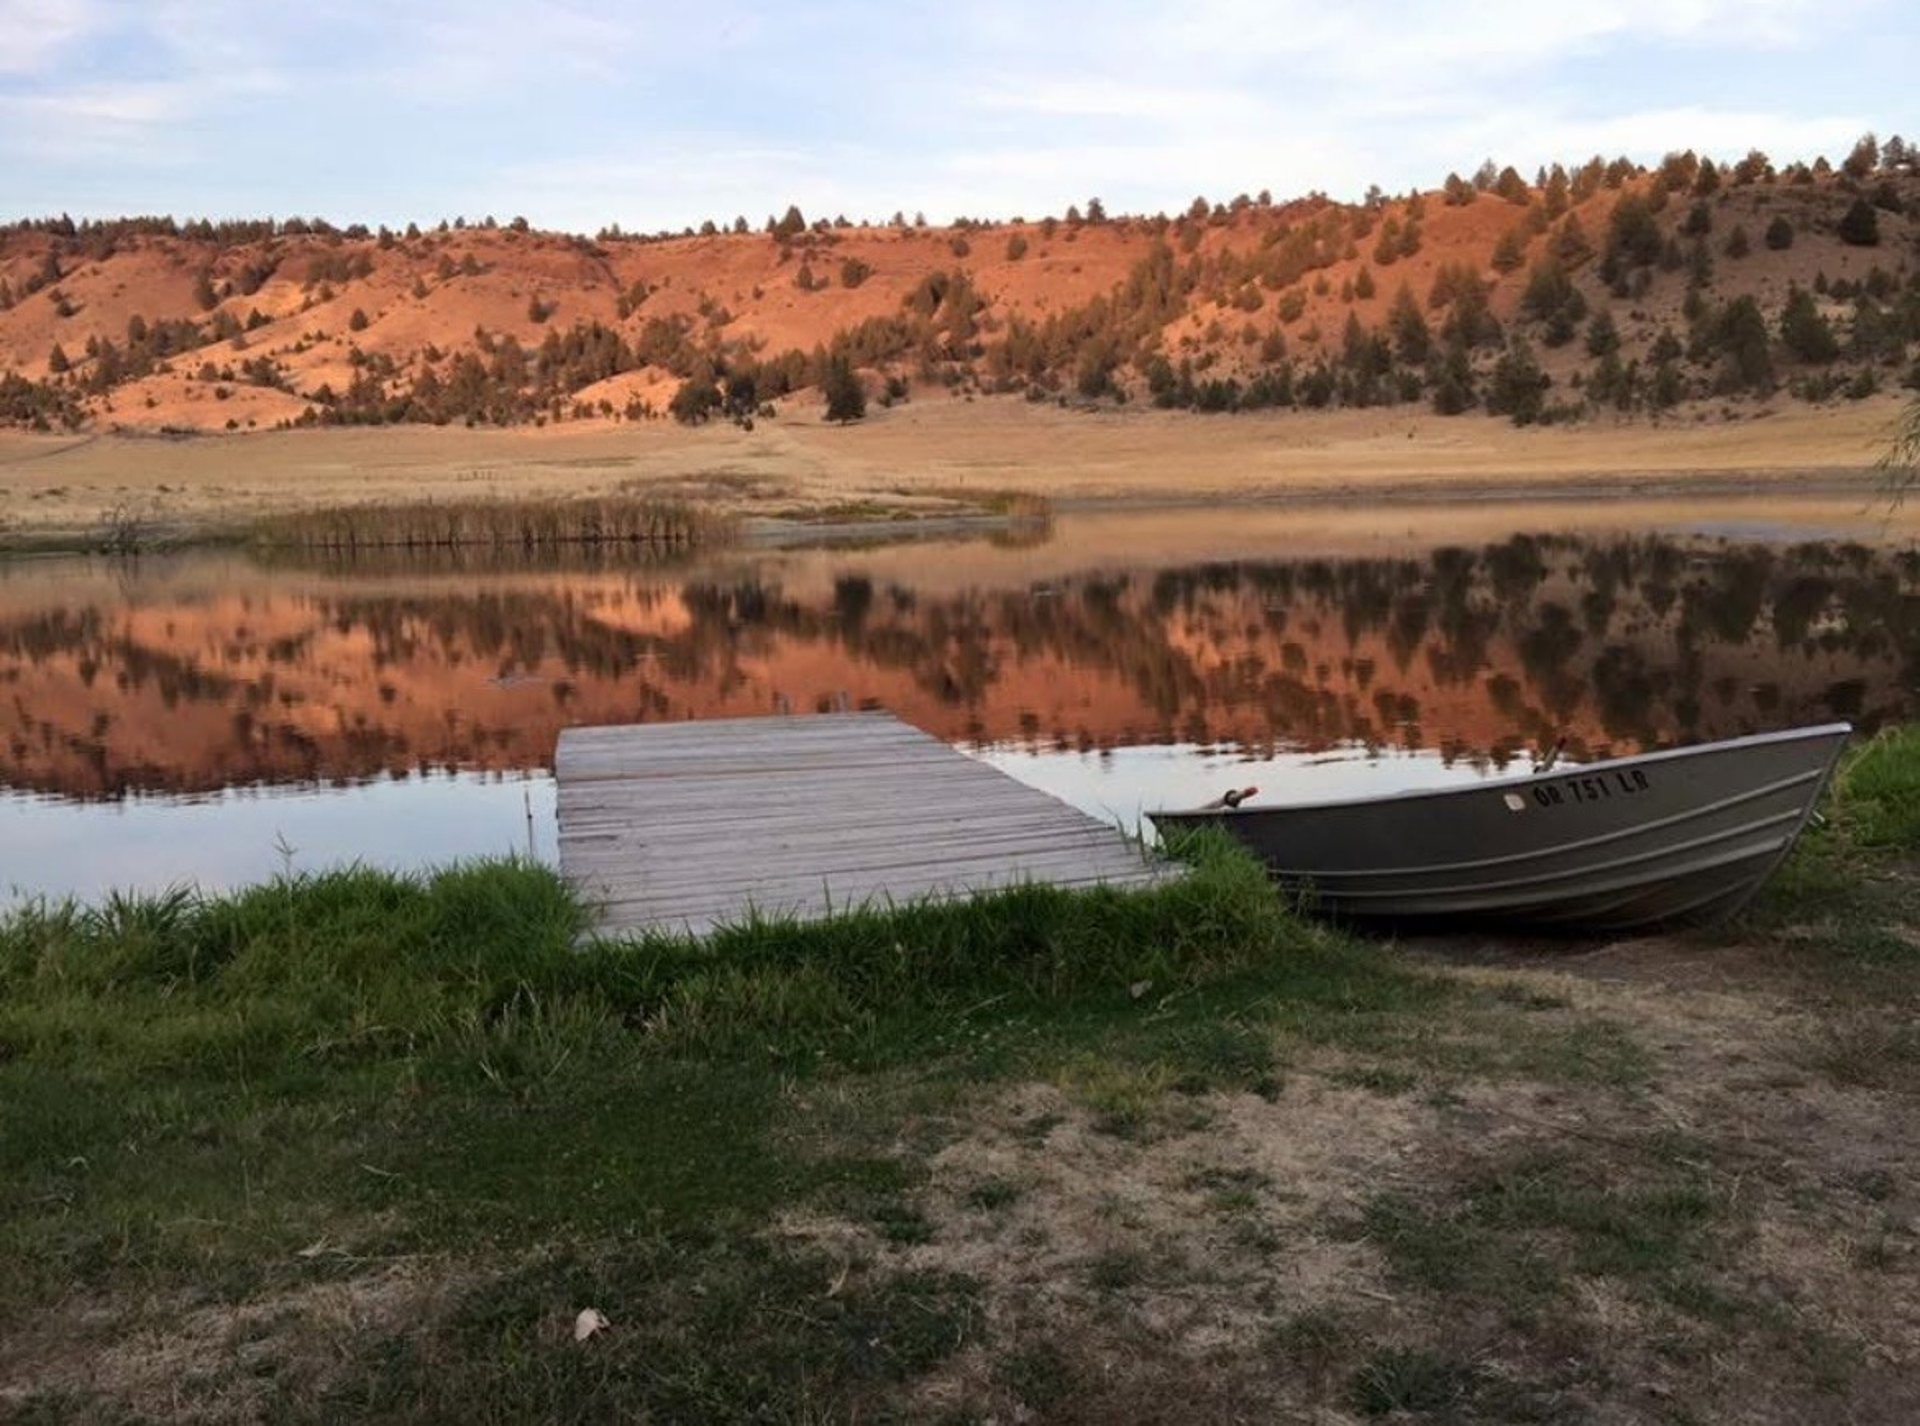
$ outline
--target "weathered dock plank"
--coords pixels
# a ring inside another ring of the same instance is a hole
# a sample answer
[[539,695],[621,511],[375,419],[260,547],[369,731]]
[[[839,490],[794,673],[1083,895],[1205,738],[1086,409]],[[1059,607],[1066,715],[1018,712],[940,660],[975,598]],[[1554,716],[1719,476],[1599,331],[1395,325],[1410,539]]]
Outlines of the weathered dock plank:
[[602,912],[601,929],[616,933],[657,929],[704,931],[755,914],[815,918],[850,906],[973,893],[1031,880],[1070,886],[1146,886],[1171,873],[1115,829],[958,751],[886,713],[863,712],[566,729],[555,754],[561,870]]

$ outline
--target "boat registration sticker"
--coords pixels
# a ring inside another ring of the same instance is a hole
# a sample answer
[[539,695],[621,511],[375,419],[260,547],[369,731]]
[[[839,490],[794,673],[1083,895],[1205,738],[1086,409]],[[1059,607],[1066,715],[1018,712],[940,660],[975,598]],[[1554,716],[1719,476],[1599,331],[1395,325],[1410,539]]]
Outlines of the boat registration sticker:
[[1635,768],[1615,770],[1567,778],[1535,786],[1532,795],[1536,804],[1543,807],[1599,802],[1638,794],[1649,790],[1650,782],[1644,770]]

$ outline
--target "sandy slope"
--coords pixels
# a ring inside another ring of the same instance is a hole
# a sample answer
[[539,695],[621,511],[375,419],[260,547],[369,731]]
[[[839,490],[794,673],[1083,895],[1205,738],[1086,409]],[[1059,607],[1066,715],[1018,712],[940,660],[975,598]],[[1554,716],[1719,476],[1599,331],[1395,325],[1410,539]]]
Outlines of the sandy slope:
[[869,501],[909,505],[937,493],[1035,492],[1063,501],[1316,497],[1381,498],[1389,494],[1493,499],[1578,490],[1867,485],[1901,405],[1894,397],[1828,407],[1790,405],[1726,422],[1715,409],[1664,421],[1522,429],[1479,416],[1440,418],[1418,408],[1226,417],[1130,410],[1089,413],[1003,400],[924,399],[845,428],[827,425],[807,406],[745,432],[726,425],[692,429],[665,422],[501,431],[409,427],[264,433],[202,438],[0,436],[0,530],[9,536],[84,535],[117,507],[184,527],[238,519],[266,509],[408,498],[579,494],[642,487],[767,514]]

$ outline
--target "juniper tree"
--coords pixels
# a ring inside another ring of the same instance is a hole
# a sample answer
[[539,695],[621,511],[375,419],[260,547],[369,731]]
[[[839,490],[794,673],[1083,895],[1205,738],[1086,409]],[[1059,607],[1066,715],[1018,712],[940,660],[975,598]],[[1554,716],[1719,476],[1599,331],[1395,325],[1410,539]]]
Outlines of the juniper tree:
[[1427,360],[1432,345],[1430,329],[1408,285],[1402,283],[1388,312],[1387,323],[1397,359],[1408,366],[1419,366]]
[[1603,308],[1590,320],[1586,333],[1586,348],[1590,356],[1601,358],[1616,354],[1620,346],[1619,332],[1609,310]]
[[1848,177],[1857,181],[1866,178],[1878,168],[1880,161],[1880,152],[1877,138],[1869,131],[1860,138],[1842,164],[1842,170]]
[[1502,273],[1508,273],[1518,269],[1525,261],[1525,236],[1518,225],[1505,231],[1494,247],[1490,261],[1494,269]]
[[828,361],[822,382],[828,420],[844,424],[862,419],[865,415],[866,397],[864,388],[848,357],[842,353],[836,353]]
[[1842,241],[1855,246],[1876,246],[1879,241],[1879,229],[1877,212],[1872,204],[1863,198],[1855,198],[1838,225],[1837,232]]

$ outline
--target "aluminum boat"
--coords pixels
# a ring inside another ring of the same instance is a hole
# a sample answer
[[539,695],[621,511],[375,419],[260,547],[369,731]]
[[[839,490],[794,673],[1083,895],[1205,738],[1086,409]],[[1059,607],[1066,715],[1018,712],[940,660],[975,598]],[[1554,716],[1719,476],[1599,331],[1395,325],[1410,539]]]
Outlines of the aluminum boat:
[[1234,794],[1206,808],[1148,813],[1161,832],[1217,825],[1250,849],[1309,912],[1342,921],[1411,926],[1461,924],[1614,932],[1716,920],[1748,902],[1806,826],[1851,732],[1850,724],[1835,724],[1751,736],[1443,789],[1301,805],[1256,806]]

